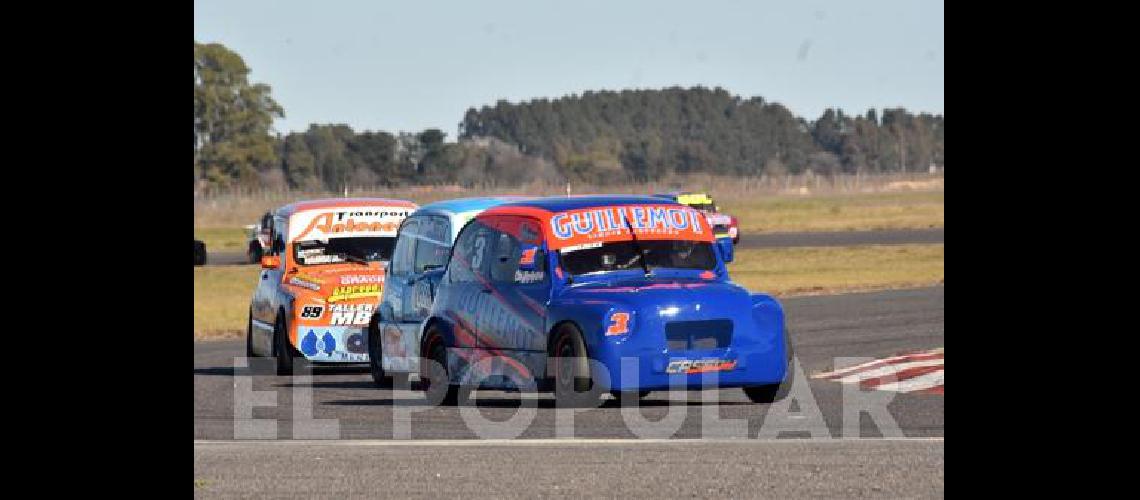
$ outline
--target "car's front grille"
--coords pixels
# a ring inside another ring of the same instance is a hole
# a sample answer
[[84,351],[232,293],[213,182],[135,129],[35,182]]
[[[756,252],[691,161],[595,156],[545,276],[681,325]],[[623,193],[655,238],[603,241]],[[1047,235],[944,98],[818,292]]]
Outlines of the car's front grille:
[[705,350],[728,347],[732,339],[733,321],[725,319],[715,320],[677,321],[666,323],[665,329],[668,350]]

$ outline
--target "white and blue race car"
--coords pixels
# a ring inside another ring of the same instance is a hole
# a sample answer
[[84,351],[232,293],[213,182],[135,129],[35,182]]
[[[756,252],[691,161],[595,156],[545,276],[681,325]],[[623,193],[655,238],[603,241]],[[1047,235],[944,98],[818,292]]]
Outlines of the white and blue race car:
[[421,324],[431,309],[433,298],[456,236],[465,224],[484,210],[506,203],[526,199],[522,197],[504,196],[455,199],[424,205],[411,214],[401,225],[392,260],[386,271],[385,285],[377,313],[373,320],[366,339],[373,378],[377,385],[384,385],[389,375],[415,373],[419,367],[419,353]]

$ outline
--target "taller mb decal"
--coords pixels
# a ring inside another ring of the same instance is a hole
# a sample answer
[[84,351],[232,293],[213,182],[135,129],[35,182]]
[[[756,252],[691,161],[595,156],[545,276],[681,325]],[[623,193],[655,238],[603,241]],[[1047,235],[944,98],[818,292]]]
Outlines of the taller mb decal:
[[366,198],[304,201],[284,206],[273,212],[268,231],[270,244],[261,259],[261,275],[251,301],[247,334],[247,356],[271,356],[276,358],[277,374],[290,374],[296,357],[319,363],[365,363],[369,361],[366,334],[375,314],[385,282],[384,271],[392,257],[398,228],[405,218],[418,207],[409,201]]

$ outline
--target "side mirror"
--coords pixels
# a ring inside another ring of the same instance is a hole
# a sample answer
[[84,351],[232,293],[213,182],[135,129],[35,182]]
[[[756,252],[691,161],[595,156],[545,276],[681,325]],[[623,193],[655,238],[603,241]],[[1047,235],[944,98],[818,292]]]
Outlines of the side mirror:
[[260,264],[262,269],[277,269],[280,265],[280,255],[265,255],[261,257]]
[[722,259],[725,263],[731,263],[734,258],[734,246],[731,237],[716,238],[716,245],[721,255]]

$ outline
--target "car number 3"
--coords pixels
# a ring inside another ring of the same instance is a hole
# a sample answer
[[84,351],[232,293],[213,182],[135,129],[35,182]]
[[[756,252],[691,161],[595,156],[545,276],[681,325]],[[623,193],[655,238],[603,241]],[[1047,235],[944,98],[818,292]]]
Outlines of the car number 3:
[[486,238],[483,236],[479,236],[474,242],[474,253],[471,260],[471,266],[472,270],[477,270],[480,266],[484,253],[486,245]]
[[610,316],[611,323],[604,334],[608,335],[619,335],[628,333],[628,326],[629,314],[627,313],[620,312],[614,313]]

